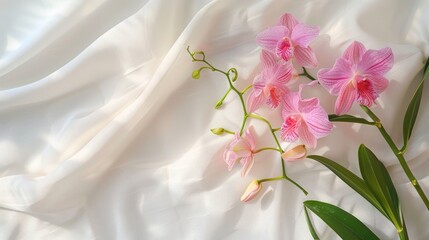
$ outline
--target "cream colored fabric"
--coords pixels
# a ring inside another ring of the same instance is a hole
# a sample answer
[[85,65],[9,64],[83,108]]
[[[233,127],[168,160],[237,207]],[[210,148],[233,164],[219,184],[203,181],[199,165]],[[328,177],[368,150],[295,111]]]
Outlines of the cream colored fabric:
[[[205,71],[198,81],[191,79],[191,72],[200,65],[191,62],[185,48],[190,45],[192,50],[204,50],[210,62],[222,69],[234,67],[239,71],[238,85],[243,88],[251,83],[259,68],[259,48],[255,41],[256,34],[268,26],[274,25],[283,13],[290,12],[303,22],[321,27],[321,34],[312,45],[322,67],[330,67],[345,48],[354,40],[362,41],[368,48],[392,47],[395,58],[394,68],[386,75],[392,81],[374,109],[396,141],[401,142],[403,112],[414,89],[424,60],[429,54],[429,1],[378,0],[374,1],[296,1],[254,0],[238,1],[216,0],[90,0],[18,0],[0,2],[0,239],[227,239],[310,239],[301,202],[311,199],[321,200],[337,205],[354,214],[384,239],[396,239],[395,229],[383,216],[325,168],[309,160],[286,164],[289,176],[304,186],[310,193],[307,197],[288,182],[275,182],[264,185],[261,195],[249,204],[242,204],[238,198],[252,179],[274,176],[281,172],[277,154],[263,153],[257,157],[254,168],[246,178],[241,178],[238,166],[229,173],[222,159],[223,148],[231,140],[230,136],[219,137],[210,133],[209,129],[215,127],[240,128],[241,110],[237,97],[229,96],[221,111],[212,107],[227,89],[227,82],[219,75]],[[324,154],[358,173],[357,148],[362,142],[372,149],[388,166],[400,195],[411,239],[429,239],[429,215],[404,175],[397,161],[375,129],[367,126],[355,126],[339,123],[331,135],[321,140],[314,154]],[[429,195],[429,132],[427,128],[429,120],[428,89],[426,85],[421,110],[406,158],[424,188]],[[333,113],[334,98],[318,87],[308,94],[319,96],[327,111]],[[255,122],[259,146],[272,144],[265,125]],[[322,239],[337,239],[336,235],[315,217],[316,226]],[[355,106],[350,113],[362,115],[361,110]],[[265,111],[272,119],[277,113]]]

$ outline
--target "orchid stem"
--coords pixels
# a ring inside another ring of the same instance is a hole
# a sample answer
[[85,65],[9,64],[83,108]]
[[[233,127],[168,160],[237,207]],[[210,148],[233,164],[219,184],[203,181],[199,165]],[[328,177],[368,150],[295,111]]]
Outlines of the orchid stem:
[[215,109],[219,109],[220,107],[221,105],[222,107],[223,102],[232,89],[230,88],[229,87],[226,93],[225,93],[223,97],[219,100],[215,106]]
[[264,151],[271,150],[279,152],[281,151],[277,148],[267,147],[263,147],[265,148],[261,148],[253,152],[254,153],[258,153]]
[[375,125],[378,129],[399,161],[400,164],[411,183],[416,190],[419,195],[424,203],[427,209],[429,210],[429,200],[423,191],[419,183],[413,174],[406,161],[403,155],[403,152],[398,149],[398,148],[393,141],[391,137],[387,132],[383,126],[379,118],[367,107],[363,105],[361,105],[362,108],[376,124]]
[[299,76],[304,76],[308,78],[313,81],[317,79],[315,78],[308,73],[305,67],[302,67],[303,71],[304,72],[298,75]]
[[273,181],[284,180],[282,179],[287,180],[293,184],[297,187],[306,195],[308,195],[308,193],[304,188],[294,181],[288,177],[283,175],[281,176],[271,178],[267,178],[258,180],[260,183],[264,182]]
[[253,85],[250,85],[246,87],[241,93],[243,94],[249,90],[249,89],[253,87]]
[[[242,106],[243,112],[243,117],[242,124],[240,130],[240,136],[242,135],[248,118],[251,117],[265,122],[268,126],[276,143],[277,148],[263,148],[256,151],[272,150],[276,150],[281,154],[284,152],[276,135],[275,132],[279,130],[278,128],[273,128],[270,122],[266,119],[258,115],[250,113],[250,115],[247,111],[243,96],[246,91],[252,87],[252,85],[247,86],[244,90],[240,92],[232,83],[237,79],[238,75],[236,68],[231,68],[226,72],[216,68],[208,62],[206,61],[204,52],[200,51],[196,52],[191,52],[188,45],[187,51],[191,57],[193,62],[201,62],[207,65],[207,66],[200,68],[200,71],[204,69],[209,69],[215,72],[218,72],[226,76],[227,80],[228,80],[229,88],[225,94],[220,101],[216,104],[216,108],[220,107],[224,100],[231,90],[235,92],[238,96],[240,100]],[[275,178],[271,178],[278,180],[283,179],[287,180],[292,183],[304,192],[305,195],[309,194],[304,188],[294,181],[288,177],[287,177],[286,173],[285,164],[283,158],[280,158],[281,163],[282,167],[282,175],[279,179]],[[305,68],[303,68],[305,76],[313,80],[316,80],[312,76],[308,74]],[[196,58],[196,55],[201,56],[201,58]],[[272,181],[274,180],[265,180],[259,181]],[[232,80],[230,73],[233,73]]]

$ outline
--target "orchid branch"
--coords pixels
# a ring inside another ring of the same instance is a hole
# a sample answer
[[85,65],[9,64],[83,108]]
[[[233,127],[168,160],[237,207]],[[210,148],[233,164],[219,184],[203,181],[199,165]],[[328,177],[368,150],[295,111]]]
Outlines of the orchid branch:
[[[273,150],[277,151],[281,154],[285,153],[284,152],[276,135],[275,132],[279,130],[279,128],[273,128],[270,122],[266,119],[261,116],[252,113],[248,113],[244,100],[243,95],[253,86],[251,85],[247,86],[243,91],[240,91],[232,84],[237,80],[238,74],[237,70],[235,68],[231,68],[226,72],[219,69],[215,67],[206,60],[204,52],[200,51],[196,52],[191,52],[188,45],[187,50],[192,59],[193,62],[201,62],[206,65],[193,72],[192,76],[197,79],[198,79],[202,70],[207,69],[223,74],[227,78],[229,86],[228,90],[220,100],[216,104],[215,108],[219,108],[223,103],[224,100],[231,91],[235,92],[238,96],[240,100],[243,111],[243,118],[239,134],[242,136],[248,118],[252,118],[260,120],[266,123],[268,126],[276,144],[277,148],[267,147],[260,149],[254,151],[253,153],[258,153],[265,150]],[[309,193],[301,186],[286,175],[285,163],[282,157],[280,155],[280,158],[282,169],[282,177],[264,179],[257,181],[260,183],[266,181],[283,180],[281,179],[287,180],[299,188],[306,195]],[[217,129],[212,129],[211,131],[216,134],[229,133],[234,133],[230,131],[225,131],[222,127],[222,131],[218,132]],[[199,58],[195,57],[197,56],[202,56]],[[234,75],[231,77],[231,73]]]

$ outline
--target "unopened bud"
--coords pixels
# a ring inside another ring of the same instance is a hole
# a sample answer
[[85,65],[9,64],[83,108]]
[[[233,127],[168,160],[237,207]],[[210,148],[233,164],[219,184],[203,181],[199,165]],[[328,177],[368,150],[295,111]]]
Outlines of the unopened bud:
[[198,69],[199,70],[194,70],[192,74],[192,77],[195,79],[199,79],[200,77],[200,70]]
[[299,145],[287,151],[282,154],[282,158],[286,161],[295,161],[301,159],[305,157],[307,153],[305,146],[306,145]]
[[262,188],[262,184],[258,181],[260,180],[253,180],[248,186],[243,194],[240,199],[243,202],[247,202],[251,200],[255,197],[256,197],[259,192]]
[[225,131],[225,129],[223,128],[215,128],[211,129],[211,132],[216,135],[222,135]]

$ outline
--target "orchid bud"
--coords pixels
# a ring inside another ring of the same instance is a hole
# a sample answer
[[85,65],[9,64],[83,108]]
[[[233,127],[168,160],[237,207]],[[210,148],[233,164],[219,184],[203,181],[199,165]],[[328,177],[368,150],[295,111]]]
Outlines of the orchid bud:
[[225,129],[223,128],[214,128],[209,130],[211,131],[211,132],[216,135],[222,135],[225,131]]
[[253,199],[259,192],[262,188],[262,184],[258,181],[260,180],[253,180],[248,186],[243,194],[240,199],[243,202],[247,202]]
[[282,154],[282,158],[287,161],[295,161],[301,159],[305,157],[307,153],[305,145],[299,145],[287,151]]
[[200,77],[200,69],[196,70],[194,70],[192,74],[192,77],[195,79],[199,79]]

